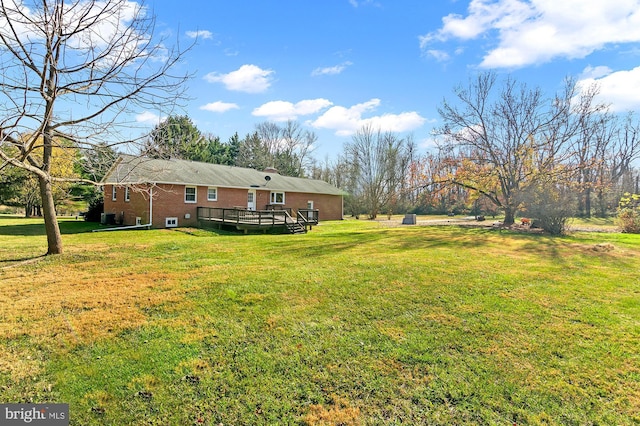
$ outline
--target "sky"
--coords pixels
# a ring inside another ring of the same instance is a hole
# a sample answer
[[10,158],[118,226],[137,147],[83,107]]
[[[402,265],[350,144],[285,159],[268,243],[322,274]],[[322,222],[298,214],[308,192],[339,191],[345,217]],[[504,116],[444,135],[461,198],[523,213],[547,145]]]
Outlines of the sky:
[[[608,103],[616,113],[640,109],[640,0],[223,0],[147,0],[148,13],[156,16],[156,32],[166,37],[166,43],[193,44],[177,70],[193,74],[186,91],[190,98],[178,113],[189,116],[202,133],[218,135],[224,142],[237,131],[242,138],[260,122],[295,120],[318,137],[313,156],[320,161],[335,158],[358,129],[367,124],[403,136],[410,136],[426,151],[433,143],[431,132],[440,122],[437,109],[444,99],[453,99],[453,89],[482,72],[495,71],[500,78],[509,76],[528,85],[540,87],[549,97],[561,90],[567,76],[586,84],[599,84],[601,101]],[[163,118],[162,111],[140,111],[135,119],[152,127]]]

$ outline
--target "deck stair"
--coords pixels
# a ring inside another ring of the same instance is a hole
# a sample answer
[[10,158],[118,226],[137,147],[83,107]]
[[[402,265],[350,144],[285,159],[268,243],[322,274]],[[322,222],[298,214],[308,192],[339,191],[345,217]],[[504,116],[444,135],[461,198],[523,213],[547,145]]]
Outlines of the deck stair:
[[307,228],[306,223],[299,221],[294,220],[288,212],[286,214],[285,224],[290,234],[302,234],[307,233]]

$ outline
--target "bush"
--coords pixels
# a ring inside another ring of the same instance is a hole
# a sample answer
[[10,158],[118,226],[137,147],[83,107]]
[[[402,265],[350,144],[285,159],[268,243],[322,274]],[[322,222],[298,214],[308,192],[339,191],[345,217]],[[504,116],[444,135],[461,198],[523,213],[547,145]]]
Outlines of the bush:
[[618,223],[622,232],[627,233],[640,233],[640,194],[635,194],[625,193],[619,202],[618,209]]
[[532,188],[527,193],[528,199],[525,204],[528,215],[534,218],[530,226],[543,229],[546,232],[553,235],[561,235],[566,232],[567,220],[574,213],[575,197],[570,188],[560,185],[555,185],[551,183],[546,183]]
[[104,210],[104,205],[102,200],[94,200],[89,206],[88,211],[84,213],[84,220],[90,222],[100,222],[101,218],[101,214]]

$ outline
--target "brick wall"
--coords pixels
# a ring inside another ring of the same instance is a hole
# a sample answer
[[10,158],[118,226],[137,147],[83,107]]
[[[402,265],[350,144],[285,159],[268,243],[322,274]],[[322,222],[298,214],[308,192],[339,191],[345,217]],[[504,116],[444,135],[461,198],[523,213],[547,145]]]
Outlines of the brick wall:
[[[223,208],[240,207],[247,207],[247,189],[217,188],[217,201],[211,201],[207,199],[208,187],[196,187],[196,203],[185,203],[185,185],[159,185],[153,188],[153,228],[164,228],[167,216],[177,218],[178,226],[197,226],[197,207],[219,207]],[[130,200],[125,202],[125,186],[117,187],[117,200],[112,202],[112,185],[105,185],[105,213],[114,213],[118,222],[124,225],[136,225],[136,217],[141,217],[141,224],[149,223],[149,196],[148,187],[144,186],[130,189]],[[307,201],[313,201],[313,208],[319,210],[319,220],[342,220],[342,197],[318,194],[296,193],[286,193],[283,207],[292,209],[294,216],[298,209],[307,209]],[[256,210],[265,209],[270,203],[270,191],[256,189]]]
[[[302,193],[285,193],[285,203],[283,207],[291,208],[295,216],[298,209],[306,209],[309,201],[313,201],[313,208],[319,210],[319,220],[341,220],[343,216],[342,213],[342,197],[329,195]],[[265,191],[268,198],[271,192]]]
[[116,186],[116,201],[112,200],[112,185],[105,185],[104,190],[104,212],[108,214],[115,214],[116,219],[116,223],[127,225],[136,225],[136,217],[141,217],[141,223],[145,224],[149,222],[149,202],[148,189],[145,187],[130,187],[129,192],[129,201],[125,201],[125,196],[126,190],[124,186]]

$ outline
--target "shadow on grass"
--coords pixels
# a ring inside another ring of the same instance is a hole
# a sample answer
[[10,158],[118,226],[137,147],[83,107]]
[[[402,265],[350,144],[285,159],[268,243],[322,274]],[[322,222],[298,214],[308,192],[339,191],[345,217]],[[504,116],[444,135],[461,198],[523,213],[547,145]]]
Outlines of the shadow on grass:
[[[13,236],[42,236],[46,235],[43,219],[39,218],[21,218],[0,216],[0,235]],[[59,220],[59,225],[61,234],[66,235],[90,232],[94,229],[99,228],[100,224],[79,220]],[[6,224],[10,220],[12,224]]]
[[364,254],[373,250],[379,250],[385,252],[409,252],[414,250],[461,249],[481,249],[490,244],[495,244],[495,233],[490,231],[465,229],[456,227],[436,228],[413,228],[407,232],[399,231],[395,228],[386,229],[382,228],[371,228],[363,231],[357,230],[342,232],[331,235],[326,234],[315,240],[312,232],[301,238],[282,239],[276,242],[271,242],[264,248],[271,251],[275,255],[284,255],[295,253],[310,257],[320,257],[350,250],[362,250]]
[[276,241],[265,242],[263,248],[275,256],[288,256],[295,252],[298,256],[321,258],[343,252],[354,252],[354,255],[365,256],[369,253],[406,253],[408,257],[413,252],[425,252],[443,250],[454,252],[459,251],[461,255],[475,255],[480,256],[494,252],[495,248],[513,246],[514,252],[521,252],[524,257],[530,256],[551,259],[558,265],[572,262],[571,258],[577,255],[610,262],[621,267],[632,267],[633,263],[619,254],[616,250],[609,252],[600,252],[593,242],[565,236],[550,236],[545,234],[525,233],[485,228],[473,228],[452,226],[434,227],[413,228],[374,228],[325,234],[315,238],[313,232],[301,237],[285,237]]
[[6,265],[4,266],[0,266],[0,268],[10,268],[16,266],[22,265],[26,263],[30,263],[46,257],[46,254],[36,255],[15,259],[6,259],[0,260],[0,265]]

